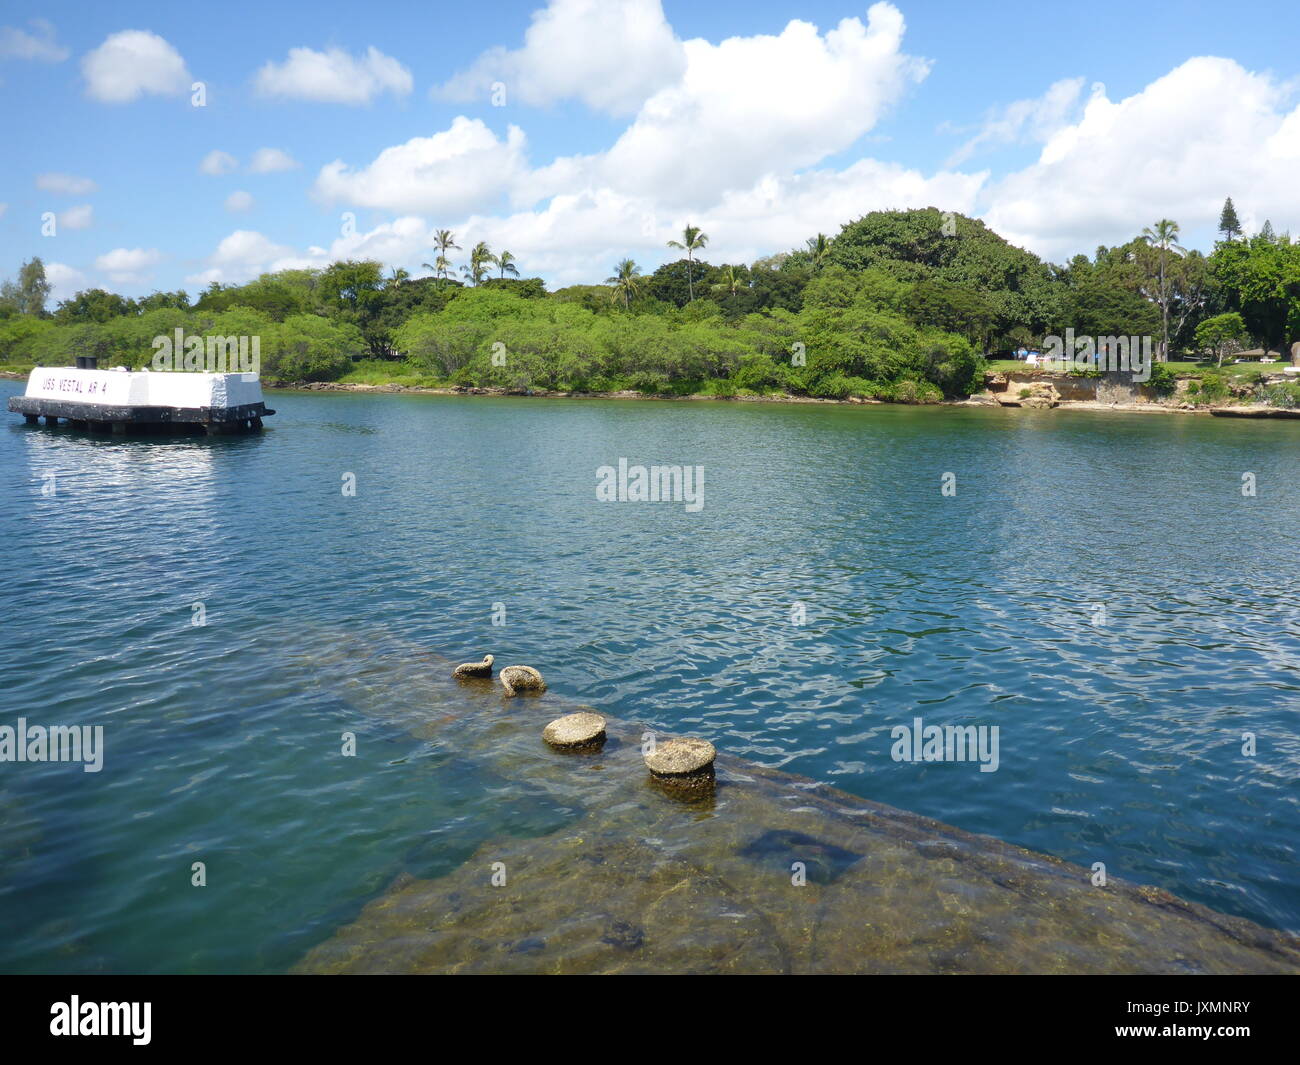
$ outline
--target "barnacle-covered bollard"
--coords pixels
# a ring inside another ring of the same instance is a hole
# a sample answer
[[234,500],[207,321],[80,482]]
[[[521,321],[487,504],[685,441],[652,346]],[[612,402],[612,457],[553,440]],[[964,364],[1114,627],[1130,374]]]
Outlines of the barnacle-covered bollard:
[[712,786],[715,778],[714,765],[716,754],[714,746],[707,741],[696,738],[679,738],[657,743],[653,751],[645,755],[645,763],[657,782],[675,789],[688,790],[706,789]]
[[457,678],[491,678],[494,655],[486,654],[481,662],[469,662],[458,665],[453,672],[453,676]]
[[606,721],[601,715],[588,712],[575,712],[551,721],[542,732],[544,741],[556,749],[572,751],[594,749],[602,745],[606,737]]
[[546,685],[539,671],[527,666],[512,665],[503,668],[500,672],[499,676],[504,689],[507,696],[513,696],[520,691],[529,691],[542,692],[546,691]]

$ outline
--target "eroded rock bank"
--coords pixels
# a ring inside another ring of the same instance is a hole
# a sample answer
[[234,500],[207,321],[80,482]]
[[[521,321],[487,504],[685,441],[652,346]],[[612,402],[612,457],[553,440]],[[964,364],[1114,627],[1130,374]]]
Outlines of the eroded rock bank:
[[[1088,375],[1054,374],[1033,371],[989,372],[984,375],[984,390],[958,402],[963,404],[1032,409],[1084,409],[1154,413],[1181,413],[1260,418],[1300,418],[1300,411],[1249,401],[1254,394],[1250,388],[1230,386],[1228,394],[1236,402],[1220,404],[1193,403],[1190,389],[1192,379],[1178,378],[1171,393],[1162,393],[1148,384],[1134,381],[1129,374]],[[1265,384],[1280,384],[1295,380],[1284,374],[1267,375],[1262,379]]]

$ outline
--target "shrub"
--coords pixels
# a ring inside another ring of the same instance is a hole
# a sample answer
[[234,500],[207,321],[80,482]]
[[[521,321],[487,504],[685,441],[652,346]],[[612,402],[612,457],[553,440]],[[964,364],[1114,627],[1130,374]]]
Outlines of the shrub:
[[1284,382],[1268,387],[1264,393],[1264,401],[1272,406],[1287,409],[1293,409],[1300,406],[1300,382]]
[[932,382],[924,381],[903,380],[895,384],[892,389],[894,402],[911,404],[930,404],[942,402],[943,397],[943,391]]
[[1197,388],[1195,382],[1188,389],[1189,394],[1197,397],[1196,402],[1207,405],[1223,402],[1229,395],[1228,386],[1222,376],[1216,373],[1207,372],[1202,377]]
[[1177,377],[1175,371],[1166,363],[1153,363],[1147,385],[1158,395],[1166,396],[1173,394],[1177,386]]

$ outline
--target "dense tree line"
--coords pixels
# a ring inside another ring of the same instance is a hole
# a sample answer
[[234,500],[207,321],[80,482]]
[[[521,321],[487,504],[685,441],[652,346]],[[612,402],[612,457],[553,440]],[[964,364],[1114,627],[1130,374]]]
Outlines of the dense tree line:
[[935,209],[875,212],[844,226],[835,238],[819,233],[797,249],[748,264],[707,262],[708,235],[691,225],[670,246],[686,254],[645,275],[630,258],[617,263],[605,284],[569,286],[549,293],[541,279],[521,277],[515,256],[478,243],[455,278],[455,234],[440,229],[423,279],[367,261],[336,262],[326,268],[285,270],[239,285],[212,284],[193,301],[186,292],[157,292],[135,301],[101,289],[84,290],[50,309],[48,284],[39,258],[22,265],[15,280],[0,285],[0,361],[51,365],[92,353],[109,365],[141,366],[150,362],[152,338],[182,329],[189,335],[260,336],[263,376],[278,381],[334,380],[361,366],[469,385],[661,392],[785,391],[830,397],[857,395],[921,402],[974,389],[987,358],[1037,344],[1045,334],[1151,335],[1166,357],[1193,355],[1217,363],[1251,341],[1276,349],[1300,338],[1300,246],[1268,226],[1246,238],[1230,200],[1219,223],[1223,236],[1209,257],[1178,246],[1178,224],[1163,219],[1126,243],[1054,265],[1008,243],[978,220]]

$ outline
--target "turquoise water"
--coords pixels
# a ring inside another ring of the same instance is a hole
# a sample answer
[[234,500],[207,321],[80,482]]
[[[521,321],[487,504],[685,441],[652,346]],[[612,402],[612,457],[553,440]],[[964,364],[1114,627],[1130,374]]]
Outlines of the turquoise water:
[[[6,421],[0,431],[0,553],[5,561],[0,723],[104,725],[105,767],[0,763],[0,971],[284,971],[405,872],[424,878],[454,871],[485,838],[547,834],[577,816],[577,807],[530,790],[527,777],[478,767],[407,727],[422,711],[419,670],[483,653],[542,668],[553,692],[661,730],[704,735],[729,753],[1012,842],[1283,929],[1300,930],[1300,746],[1295,725],[1300,676],[1300,609],[1292,554],[1300,521],[1300,423],[1060,412],[276,393],[277,414],[261,437],[120,441]],[[1000,726],[1000,768],[894,762],[890,729],[919,717],[928,723]],[[597,502],[595,470],[618,461],[704,466],[704,506]],[[342,732],[358,736],[356,758],[340,757]],[[207,887],[191,887],[192,862],[206,863]],[[1242,496],[1242,473],[1255,474],[1257,496]],[[1256,734],[1257,754],[1242,755],[1242,732]],[[940,494],[943,473],[956,474],[956,495]],[[341,493],[344,474],[356,474],[356,496]]]

